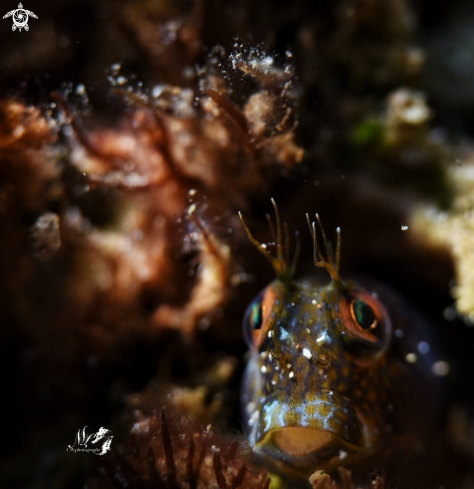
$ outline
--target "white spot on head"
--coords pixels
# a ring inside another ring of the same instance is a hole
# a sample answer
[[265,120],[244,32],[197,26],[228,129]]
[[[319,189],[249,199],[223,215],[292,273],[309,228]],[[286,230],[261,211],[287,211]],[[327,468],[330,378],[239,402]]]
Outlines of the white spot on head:
[[431,368],[433,374],[437,376],[445,376],[449,374],[450,370],[450,366],[448,362],[444,361],[441,360],[434,363],[433,364]]
[[245,408],[246,412],[250,415],[254,410],[255,412],[256,406],[255,402],[252,401],[248,403]]
[[289,336],[289,335],[288,331],[283,328],[281,328],[280,333],[280,340],[286,340]]
[[331,339],[327,334],[326,332],[323,332],[316,340],[317,343],[320,344],[327,343],[331,343]]
[[249,421],[248,419],[248,424],[249,426],[253,426],[258,420],[259,412],[260,411],[256,410],[250,415]]
[[430,349],[430,344],[424,341],[421,341],[418,345],[418,349],[419,353],[424,354],[425,354],[429,353]]
[[414,353],[409,353],[405,356],[405,360],[409,363],[416,363],[417,359],[417,355]]
[[312,358],[312,354],[311,353],[307,348],[303,348],[302,352],[303,356],[304,356],[308,359],[310,360]]

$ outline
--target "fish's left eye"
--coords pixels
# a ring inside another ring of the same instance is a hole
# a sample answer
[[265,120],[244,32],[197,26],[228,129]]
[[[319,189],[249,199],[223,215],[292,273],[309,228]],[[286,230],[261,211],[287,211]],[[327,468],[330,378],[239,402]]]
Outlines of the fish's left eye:
[[366,365],[378,358],[388,347],[391,337],[391,323],[390,318],[383,304],[372,294],[360,287],[353,287],[341,299],[338,310],[340,317],[344,326],[343,335],[346,348],[355,363],[361,366]]
[[367,330],[372,330],[377,327],[378,321],[374,311],[370,305],[360,299],[357,299],[352,301],[350,306],[351,310],[351,315],[354,320],[362,329]]

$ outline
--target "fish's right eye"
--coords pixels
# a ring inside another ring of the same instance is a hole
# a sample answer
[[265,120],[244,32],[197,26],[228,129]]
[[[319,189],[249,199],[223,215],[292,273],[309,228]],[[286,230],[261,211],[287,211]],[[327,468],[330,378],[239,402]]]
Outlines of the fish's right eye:
[[261,301],[256,302],[254,301],[255,302],[251,304],[250,309],[250,317],[249,319],[251,327],[255,330],[257,330],[261,329],[263,316],[262,311],[263,306]]
[[264,291],[262,291],[252,302],[247,309],[243,323],[243,329],[245,340],[250,348],[258,348],[260,341],[261,331],[263,323],[264,313],[263,299],[264,297]]

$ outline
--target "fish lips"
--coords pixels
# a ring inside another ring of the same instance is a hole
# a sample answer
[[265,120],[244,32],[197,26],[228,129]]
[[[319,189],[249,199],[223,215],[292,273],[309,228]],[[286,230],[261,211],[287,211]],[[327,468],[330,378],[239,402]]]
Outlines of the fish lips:
[[359,418],[350,400],[332,391],[323,390],[312,396],[306,396],[303,401],[288,399],[282,402],[276,398],[265,403],[260,413],[259,437],[254,448],[256,452],[260,452],[274,459],[293,466],[298,466],[314,460],[327,461],[335,457],[342,458],[348,455],[360,452],[365,446],[365,426]]

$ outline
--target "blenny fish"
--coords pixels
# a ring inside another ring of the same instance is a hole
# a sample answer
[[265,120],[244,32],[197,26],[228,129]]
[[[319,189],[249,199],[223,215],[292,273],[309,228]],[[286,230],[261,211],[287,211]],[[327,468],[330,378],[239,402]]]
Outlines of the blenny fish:
[[[437,396],[432,368],[436,355],[429,329],[422,319],[388,290],[367,288],[354,281],[344,280],[339,274],[340,254],[340,229],[334,254],[318,217],[318,226],[307,217],[314,245],[314,264],[328,272],[331,281],[324,285],[312,279],[297,281],[294,277],[297,252],[291,265],[282,240],[282,231],[277,207],[272,198],[276,216],[276,256],[255,239],[239,214],[248,237],[272,264],[277,276],[255,299],[247,309],[243,326],[250,353],[242,388],[243,416],[253,450],[277,473],[308,477],[317,470],[333,471],[337,466],[356,468],[383,465],[423,450],[435,419]],[[323,249],[318,244],[318,234],[322,235]]]

